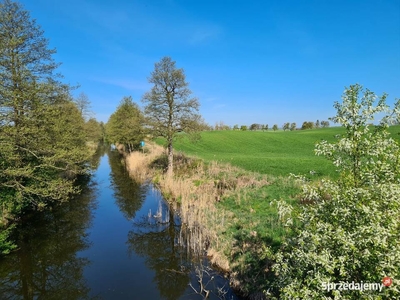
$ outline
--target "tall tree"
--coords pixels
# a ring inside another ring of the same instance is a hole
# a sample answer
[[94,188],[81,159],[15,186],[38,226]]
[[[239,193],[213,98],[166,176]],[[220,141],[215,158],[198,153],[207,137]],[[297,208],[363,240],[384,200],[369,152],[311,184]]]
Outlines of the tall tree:
[[278,130],[278,125],[276,124],[274,124],[272,129],[275,131]]
[[74,101],[77,107],[82,115],[85,119],[85,121],[86,121],[93,117],[94,113],[91,110],[91,105],[90,101],[88,97],[85,93],[81,92],[78,96]]
[[101,123],[99,122],[94,118],[90,118],[86,123],[85,121],[85,129],[86,139],[88,142],[92,142],[96,144],[102,141],[103,139],[103,129]]
[[145,134],[144,129],[144,117],[137,104],[133,102],[133,100],[131,96],[122,99],[116,111],[111,115],[109,120],[106,125],[106,133],[108,141],[112,143],[123,144],[128,152],[130,152],[139,147],[140,141],[144,138]]
[[169,57],[165,57],[155,64],[155,68],[148,81],[153,84],[152,90],[144,95],[142,100],[145,105],[145,113],[153,136],[160,136],[166,139],[168,154],[168,166],[167,173],[169,176],[173,174],[173,144],[178,132],[193,133],[198,131],[197,125],[200,118],[198,112],[200,104],[197,99],[191,97],[192,92],[188,87],[183,69],[176,69],[176,63]]
[[56,51],[48,48],[48,40],[44,37],[41,29],[19,3],[7,0],[0,4],[0,189],[1,215],[11,217],[28,207],[35,208],[43,208],[50,202],[55,200],[64,201],[69,194],[77,191],[71,179],[79,173],[84,172],[84,164],[88,158],[84,142],[83,127],[83,119],[72,102],[69,92],[69,86],[61,84],[58,76],[54,72],[58,65],[51,57]]
[[259,124],[254,123],[250,125],[250,130],[252,130],[253,131],[258,129]]
[[320,123],[323,128],[325,128],[329,127],[330,123],[329,125],[329,121],[321,121],[321,123]]
[[282,127],[284,131],[289,130],[290,126],[290,124],[291,123],[287,122],[285,123],[284,123],[283,127]]

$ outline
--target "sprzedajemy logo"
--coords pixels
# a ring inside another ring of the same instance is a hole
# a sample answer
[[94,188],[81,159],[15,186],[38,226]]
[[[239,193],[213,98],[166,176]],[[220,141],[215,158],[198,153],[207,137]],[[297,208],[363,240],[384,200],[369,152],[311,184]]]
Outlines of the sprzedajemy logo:
[[358,282],[337,282],[339,283],[331,282],[322,282],[322,289],[327,291],[338,290],[342,291],[347,290],[353,290],[364,291],[371,290],[382,291],[383,287],[388,287],[392,284],[393,280],[389,277],[384,277],[382,281],[382,283],[376,283],[362,282],[364,281]]

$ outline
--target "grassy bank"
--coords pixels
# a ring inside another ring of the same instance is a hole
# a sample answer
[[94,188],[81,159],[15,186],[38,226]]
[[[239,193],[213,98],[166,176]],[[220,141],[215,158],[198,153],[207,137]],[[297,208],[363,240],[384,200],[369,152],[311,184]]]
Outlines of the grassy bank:
[[133,178],[142,182],[147,177],[151,177],[160,188],[163,194],[180,213],[182,223],[181,242],[197,253],[203,253],[205,248],[212,262],[230,275],[231,285],[247,296],[268,288],[268,278],[272,275],[269,269],[271,262],[266,254],[264,244],[279,247],[282,241],[288,233],[284,229],[277,212],[276,206],[272,205],[274,199],[282,199],[291,203],[296,203],[300,189],[293,180],[277,176],[262,174],[249,171],[219,162],[204,163],[202,159],[190,158],[178,153],[175,157],[175,174],[173,178],[166,177],[162,172],[168,162],[161,146],[149,144],[146,149],[145,153],[137,152],[129,154],[126,158],[127,166]]
[[[345,133],[340,127],[323,129],[291,132],[257,132],[219,131],[203,132],[201,141],[195,144],[183,138],[176,143],[176,149],[186,152],[190,157],[176,151],[175,158],[175,176],[171,178],[166,177],[163,172],[168,162],[161,146],[149,144],[145,149],[145,153],[133,152],[126,159],[131,175],[138,180],[142,181],[150,177],[160,188],[166,198],[180,211],[182,222],[181,242],[195,251],[200,252],[206,249],[211,261],[230,275],[231,285],[239,290],[246,296],[260,296],[260,292],[270,289],[274,280],[274,275],[271,270],[271,252],[280,247],[283,240],[292,234],[279,214],[274,200],[282,200],[293,205],[296,210],[303,204],[299,196],[301,189],[300,184],[287,175],[291,173],[305,174],[317,184],[322,176],[335,176],[331,163],[314,155],[314,143],[323,139],[333,142],[336,135]],[[399,139],[400,126],[395,126],[389,129],[395,139]],[[315,175],[310,174],[311,170],[316,171]]]
[[[336,177],[335,169],[330,162],[325,159],[314,154],[315,143],[323,139],[329,142],[335,141],[335,135],[346,133],[343,127],[333,127],[331,128],[325,128],[309,130],[283,131],[224,131],[212,131],[202,132],[200,141],[195,143],[184,137],[176,141],[175,148],[177,151],[181,151],[191,156],[199,157],[207,161],[213,161],[226,162],[238,167],[248,170],[264,174],[279,176],[286,176],[291,173],[296,174],[309,174],[310,171],[314,171],[316,178],[325,176]],[[389,130],[394,138],[399,140],[400,125],[389,127]],[[162,144],[164,140],[158,139],[157,143]]]

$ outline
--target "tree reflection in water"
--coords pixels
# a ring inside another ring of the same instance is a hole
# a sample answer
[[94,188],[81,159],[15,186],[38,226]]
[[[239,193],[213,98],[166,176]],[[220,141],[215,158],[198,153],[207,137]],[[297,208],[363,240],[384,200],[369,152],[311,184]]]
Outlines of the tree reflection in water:
[[190,281],[189,274],[190,266],[182,250],[177,244],[177,237],[179,233],[179,228],[173,224],[173,215],[168,224],[151,224],[139,227],[137,223],[135,229],[129,232],[127,242],[130,253],[134,252],[138,255],[145,257],[146,265],[151,269],[155,271],[155,275],[154,280],[158,287],[161,296],[165,299],[178,299],[186,290]]
[[[165,204],[163,208],[169,214],[167,218],[163,218],[169,222],[162,224],[158,223],[156,219],[148,220],[148,212],[143,213],[142,207],[145,201],[150,201],[149,190],[152,185],[141,185],[129,179],[126,169],[117,151],[113,151],[109,153],[109,162],[112,171],[110,180],[114,193],[114,197],[119,209],[126,219],[132,221],[133,226],[133,230],[128,232],[128,247],[129,255],[138,255],[144,257],[147,267],[155,271],[154,281],[157,285],[162,299],[178,299],[185,291],[189,283],[189,274],[183,267],[187,264],[181,257],[180,253],[176,247],[176,238],[180,228],[174,225],[174,216],[167,208]],[[152,211],[155,215],[157,206]]]
[[124,162],[121,155],[116,151],[110,151],[108,154],[110,169],[111,167],[110,179],[111,185],[113,189],[115,201],[125,218],[129,220],[133,219],[135,217],[136,213],[142,206],[146,196],[146,192],[147,188],[145,185],[141,185],[130,179],[127,170],[123,164]]
[[25,222],[15,231],[15,237],[19,250],[5,257],[0,260],[0,291],[1,299],[95,299],[88,296],[90,289],[87,285],[83,275],[83,270],[90,262],[86,257],[78,257],[77,253],[90,247],[86,231],[90,226],[92,218],[92,211],[96,205],[95,198],[96,184],[92,183],[83,188],[83,193],[69,202],[55,207],[53,209],[27,216]]

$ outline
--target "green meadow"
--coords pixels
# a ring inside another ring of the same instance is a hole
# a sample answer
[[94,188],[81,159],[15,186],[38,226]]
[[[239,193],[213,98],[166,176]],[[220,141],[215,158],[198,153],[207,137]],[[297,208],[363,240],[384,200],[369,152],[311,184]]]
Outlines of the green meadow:
[[[236,131],[232,130],[226,131],[206,131],[201,133],[201,138],[198,142],[194,142],[185,137],[176,140],[175,145],[175,151],[181,151],[191,156],[195,156],[206,161],[213,161],[226,162],[238,167],[248,170],[260,173],[281,176],[285,176],[291,173],[309,175],[312,170],[316,177],[335,176],[335,169],[331,162],[323,157],[316,156],[314,153],[315,144],[323,139],[334,143],[336,135],[346,133],[343,127],[332,127],[330,128],[324,128],[308,130],[284,131]],[[393,137],[399,140],[400,125],[389,127]]]
[[[216,207],[226,212],[224,230],[218,233],[222,245],[228,245],[224,252],[229,259],[233,271],[240,275],[242,291],[248,292],[267,289],[270,275],[264,272],[265,262],[264,252],[260,251],[266,244],[276,250],[280,247],[282,242],[291,232],[286,229],[278,219],[278,213],[276,207],[270,204],[276,199],[281,199],[290,204],[296,209],[300,206],[301,187],[287,176],[291,173],[304,175],[313,181],[325,177],[335,178],[337,175],[331,162],[324,157],[314,155],[315,144],[323,139],[332,143],[336,141],[335,135],[345,134],[345,129],[341,127],[332,127],[311,130],[281,131],[207,131],[201,133],[201,139],[195,143],[183,135],[175,142],[174,146],[176,153],[180,151],[188,155],[197,157],[207,162],[213,161],[226,162],[243,169],[265,175],[268,179],[269,184],[264,186],[243,188],[235,193],[224,198]],[[393,138],[400,140],[400,125],[388,128]],[[240,177],[243,172],[239,171],[232,177]],[[311,175],[309,171],[315,171],[316,175]],[[164,140],[158,139],[158,143],[162,144]]]

